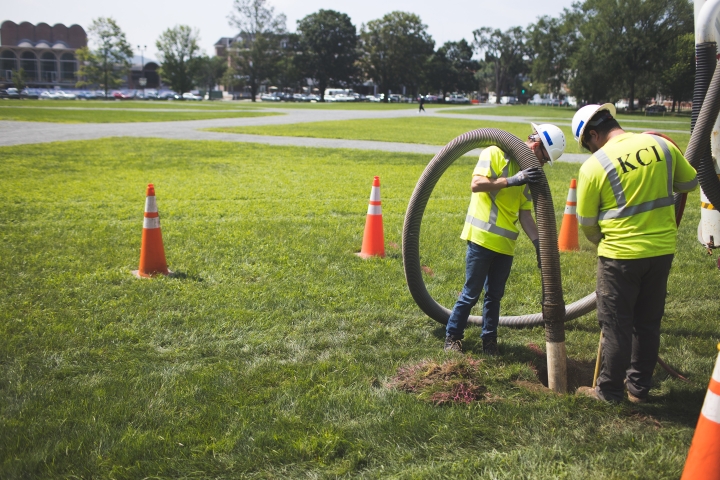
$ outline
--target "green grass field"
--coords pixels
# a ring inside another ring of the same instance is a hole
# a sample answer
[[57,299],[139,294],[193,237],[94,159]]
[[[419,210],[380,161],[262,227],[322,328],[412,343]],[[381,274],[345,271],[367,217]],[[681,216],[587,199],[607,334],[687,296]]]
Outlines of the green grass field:
[[[529,124],[481,120],[477,121],[438,117],[402,117],[398,118],[314,122],[268,126],[222,127],[207,129],[211,131],[278,136],[288,136],[382,141],[438,145],[444,145],[463,133],[479,128],[495,128],[505,130],[523,139],[532,131]],[[581,149],[574,141],[570,126],[559,124],[567,139],[566,153],[581,153]],[[682,149],[686,149],[690,137],[689,133],[669,133]],[[662,132],[667,126],[655,123],[648,123],[644,127]]]
[[216,110],[178,111],[146,111],[110,109],[69,109],[71,108],[9,106],[1,105],[0,110],[0,120],[69,123],[118,123],[141,122],[153,122],[212,119],[223,118],[255,117],[281,114],[271,112],[240,110]]
[[[430,157],[420,155],[260,146],[249,144],[120,138],[0,148],[0,478],[381,478],[676,479],[680,475],[717,352],[718,285],[716,264],[696,242],[698,193],[691,195],[681,229],[663,327],[661,357],[691,379],[687,385],[656,369],[652,404],[611,406],[571,395],[556,395],[542,388],[531,365],[536,358],[527,344],[545,345],[543,328],[500,329],[500,358],[481,356],[478,327],[469,328],[466,344],[469,358],[481,360],[478,379],[490,394],[478,403],[437,406],[417,396],[386,387],[399,368],[426,360],[440,362],[458,357],[441,351],[444,330],[418,310],[405,286],[400,249],[403,216],[413,188]],[[430,293],[450,307],[463,283],[464,245],[459,236],[467,206],[473,158],[462,158],[445,173],[430,199],[421,234],[421,262],[433,272],[425,277]],[[145,187],[155,183],[167,260],[176,277],[137,281],[130,273],[138,265]],[[521,235],[502,310],[509,315],[539,310],[540,282],[532,245]],[[372,176],[380,175],[388,257],[363,261],[354,255],[360,248]],[[583,238],[581,252],[561,255],[565,301],[577,300],[594,289],[595,252]],[[567,324],[568,356],[586,366],[593,365],[599,333],[594,313]],[[579,165],[559,163],[547,171],[560,221],[569,182]]]

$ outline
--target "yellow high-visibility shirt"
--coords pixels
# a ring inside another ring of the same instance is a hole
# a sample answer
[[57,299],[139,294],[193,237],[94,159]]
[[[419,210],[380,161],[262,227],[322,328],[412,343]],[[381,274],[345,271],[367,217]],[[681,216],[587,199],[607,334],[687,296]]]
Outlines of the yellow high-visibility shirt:
[[577,215],[580,227],[589,238],[602,236],[598,248],[598,256],[616,259],[635,259],[652,257],[675,253],[677,232],[673,196],[673,192],[686,192],[694,190],[698,184],[695,170],[673,144],[656,135],[625,133],[612,138],[580,167],[577,185]]
[[[508,255],[513,255],[516,241],[519,233],[517,225],[519,210],[529,210],[532,205],[529,187],[526,185],[506,188],[497,191],[472,193],[471,200],[461,238],[475,243],[496,252]],[[492,178],[509,177],[519,172],[520,168],[517,162],[507,157],[500,148],[493,146],[482,151],[472,176],[480,175]]]

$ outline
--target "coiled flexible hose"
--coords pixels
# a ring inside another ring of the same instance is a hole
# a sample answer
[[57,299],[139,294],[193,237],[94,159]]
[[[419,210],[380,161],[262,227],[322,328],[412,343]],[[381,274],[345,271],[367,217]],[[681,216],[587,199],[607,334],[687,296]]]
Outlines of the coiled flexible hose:
[[[440,323],[447,324],[451,311],[438,304],[428,292],[422,276],[419,252],[420,229],[425,208],[433,189],[442,175],[453,162],[472,149],[495,145],[516,159],[522,169],[540,166],[536,157],[523,141],[508,133],[498,129],[484,128],[463,134],[446,145],[428,164],[415,187],[409,203],[403,228],[403,258],[406,280],[410,291],[418,306],[429,316]],[[595,296],[591,294],[566,308],[563,300],[555,215],[552,199],[547,181],[543,175],[542,181],[530,187],[538,225],[540,240],[541,272],[543,288],[543,313],[529,315],[500,317],[500,325],[520,327],[546,324],[546,339],[550,342],[564,342],[564,320],[580,317],[594,308]],[[482,316],[470,316],[469,323],[482,324]]]

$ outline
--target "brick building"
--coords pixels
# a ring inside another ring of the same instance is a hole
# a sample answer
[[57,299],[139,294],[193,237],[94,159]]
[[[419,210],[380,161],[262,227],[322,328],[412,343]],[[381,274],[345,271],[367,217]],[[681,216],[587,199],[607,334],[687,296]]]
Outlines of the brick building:
[[77,61],[75,55],[76,50],[87,45],[87,35],[84,29],[78,25],[66,26],[62,24],[51,26],[45,23],[34,25],[28,22],[17,23],[7,20],[0,25],[0,84],[10,85],[12,76],[11,72],[20,68],[25,70],[27,87],[44,88],[74,88],[76,81]]

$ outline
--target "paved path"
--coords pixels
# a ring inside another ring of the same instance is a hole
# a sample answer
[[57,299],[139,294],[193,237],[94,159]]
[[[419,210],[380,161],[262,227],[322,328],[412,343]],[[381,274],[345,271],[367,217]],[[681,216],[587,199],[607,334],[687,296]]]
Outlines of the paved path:
[[[269,107],[251,111],[281,112],[281,116],[226,118],[205,120],[106,124],[64,124],[56,123],[0,121],[0,146],[5,146],[75,140],[87,140],[111,137],[133,137],[240,142],[251,142],[272,145],[330,148],[345,148],[435,155],[443,146],[388,142],[300,137],[289,137],[208,132],[202,129],[222,127],[261,126],[327,121],[337,121],[363,119],[380,119],[423,116],[477,121],[479,126],[484,121],[519,123],[530,123],[526,117],[471,114],[456,114],[430,109],[419,115],[416,109],[380,110],[350,110],[286,108],[275,108]],[[561,160],[569,162],[583,162],[589,154],[564,154]],[[641,131],[645,129],[631,126],[633,122],[641,122],[645,120],[629,120],[624,122],[627,131]],[[570,122],[564,119],[547,120],[559,125],[570,126]],[[664,130],[669,133],[688,133],[683,130]],[[477,150],[469,153],[476,156]],[[75,110],[83,107],[69,107]],[[140,109],[122,109],[136,111]]]

